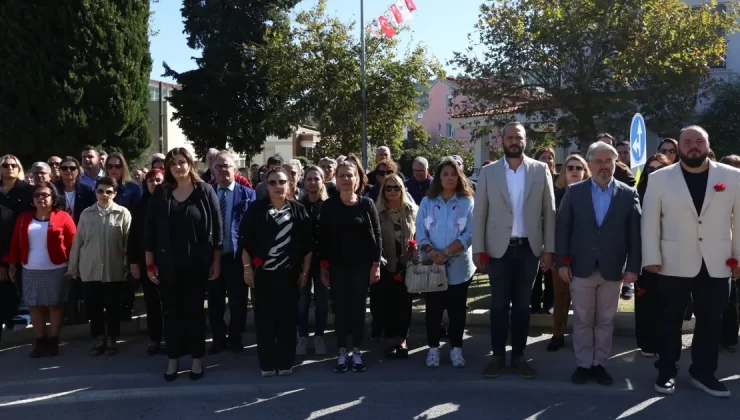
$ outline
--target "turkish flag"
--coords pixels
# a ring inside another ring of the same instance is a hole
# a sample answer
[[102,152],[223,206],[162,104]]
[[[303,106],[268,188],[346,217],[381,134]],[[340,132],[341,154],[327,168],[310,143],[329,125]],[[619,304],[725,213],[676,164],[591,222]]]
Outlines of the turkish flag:
[[389,11],[390,11],[396,23],[400,25],[404,20],[404,19],[401,13],[398,9],[396,5],[395,4],[391,6]]
[[401,16],[402,20],[406,21],[411,20],[413,16],[411,12],[406,5],[404,0],[398,0],[394,6],[391,7],[396,9]]
[[405,0],[405,3],[409,11],[413,11],[417,10],[417,8],[413,0]]
[[396,32],[392,26],[384,16],[379,16],[378,20],[380,27],[385,35],[389,38],[393,37],[396,33]]

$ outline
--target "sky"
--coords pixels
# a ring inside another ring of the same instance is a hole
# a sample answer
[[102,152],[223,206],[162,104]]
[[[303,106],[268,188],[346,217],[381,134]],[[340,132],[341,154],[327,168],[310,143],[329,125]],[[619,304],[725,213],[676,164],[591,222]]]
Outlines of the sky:
[[[479,7],[483,0],[415,0],[417,10],[409,24],[410,29],[400,34],[400,51],[406,51],[408,46],[420,43],[426,46],[430,54],[436,56],[450,74],[457,74],[457,70],[446,64],[455,51],[463,51],[469,45],[468,34],[472,33],[479,14]],[[160,32],[150,40],[153,63],[151,78],[155,80],[173,81],[161,76],[164,71],[161,63],[166,62],[174,70],[180,72],[189,70],[195,67],[192,57],[199,56],[199,52],[188,48],[183,30],[182,17],[180,13],[181,1],[175,0],[163,0],[151,6],[154,11],[154,27]],[[357,21],[360,17],[360,0],[328,0],[327,13],[338,17],[344,22]],[[386,11],[396,0],[365,0],[365,21],[370,22]],[[302,0],[295,10],[306,10],[315,6],[319,0]]]

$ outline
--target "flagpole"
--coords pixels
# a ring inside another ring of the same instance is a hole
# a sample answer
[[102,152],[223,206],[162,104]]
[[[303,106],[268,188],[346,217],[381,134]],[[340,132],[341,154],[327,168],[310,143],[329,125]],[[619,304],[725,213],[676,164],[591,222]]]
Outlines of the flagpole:
[[367,138],[367,109],[366,86],[366,59],[364,13],[364,0],[360,0],[361,16],[360,18],[361,22],[360,26],[361,36],[361,74],[362,108],[361,116],[362,124],[362,164],[364,168],[367,168],[368,163]]

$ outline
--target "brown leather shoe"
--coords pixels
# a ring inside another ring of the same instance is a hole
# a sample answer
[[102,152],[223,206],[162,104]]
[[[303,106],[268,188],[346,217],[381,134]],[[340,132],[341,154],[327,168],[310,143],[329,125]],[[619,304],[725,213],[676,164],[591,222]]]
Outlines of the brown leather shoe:
[[496,378],[501,375],[505,367],[505,356],[494,356],[485,368],[483,374],[485,378]]
[[536,377],[536,373],[532,366],[531,366],[523,356],[521,356],[516,358],[511,361],[511,367],[519,372],[520,376],[526,379],[531,379]]

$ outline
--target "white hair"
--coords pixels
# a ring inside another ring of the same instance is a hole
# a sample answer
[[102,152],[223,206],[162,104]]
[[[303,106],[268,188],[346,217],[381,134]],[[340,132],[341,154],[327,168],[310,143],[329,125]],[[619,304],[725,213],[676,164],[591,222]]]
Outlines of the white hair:
[[297,172],[301,173],[303,171],[303,167],[301,161],[297,159],[290,159],[288,162],[288,164],[299,169],[298,170]]
[[380,153],[382,151],[386,152],[389,156],[391,156],[391,152],[389,148],[386,146],[381,146],[376,149],[376,154]]
[[213,158],[214,159],[219,158],[226,159],[226,158],[230,159],[235,163],[236,163],[236,159],[234,155],[231,151],[227,150],[222,150],[217,153]]
[[211,157],[211,158],[219,154],[221,152],[217,149],[215,148],[211,148],[207,150],[206,156],[207,158]]
[[341,155],[337,157],[336,161],[337,165],[343,162],[347,159],[347,157],[343,155]]
[[619,155],[616,149],[611,145],[604,142],[598,141],[591,144],[587,152],[586,157],[587,161],[591,161],[595,153],[600,152],[606,151],[610,153],[613,160],[617,160]]
[[328,157],[324,157],[320,159],[319,164],[327,163],[335,167],[336,169],[337,164],[337,160]]
[[426,168],[430,167],[429,166],[428,160],[426,158],[419,156],[414,159],[413,164],[420,164],[424,166]]
[[48,172],[51,173],[51,167],[45,162],[44,162],[38,161],[40,162],[36,162],[30,167],[30,172],[34,172],[34,169],[38,168],[40,169],[44,169]]

